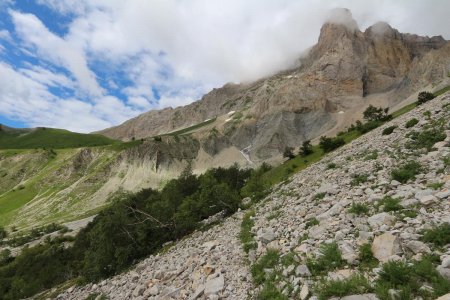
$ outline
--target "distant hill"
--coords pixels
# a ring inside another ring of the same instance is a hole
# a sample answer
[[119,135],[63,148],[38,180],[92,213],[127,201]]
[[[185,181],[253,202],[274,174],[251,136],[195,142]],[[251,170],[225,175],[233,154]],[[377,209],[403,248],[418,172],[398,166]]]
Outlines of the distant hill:
[[24,149],[47,148],[57,149],[70,148],[90,147],[95,146],[101,146],[114,144],[119,142],[104,136],[95,134],[84,134],[71,132],[66,130],[49,128],[21,129],[8,127],[0,124],[0,149]]

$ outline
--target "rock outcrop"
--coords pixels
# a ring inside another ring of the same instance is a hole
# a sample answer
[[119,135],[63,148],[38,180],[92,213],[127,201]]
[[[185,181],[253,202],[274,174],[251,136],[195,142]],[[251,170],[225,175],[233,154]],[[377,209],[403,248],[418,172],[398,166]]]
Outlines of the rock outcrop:
[[218,118],[212,125],[197,129],[190,133],[203,143],[211,144],[211,130],[215,131],[212,139],[221,141],[213,155],[229,147],[235,147],[241,150],[245,148],[251,161],[256,162],[271,160],[282,152],[285,146],[298,146],[305,140],[311,140],[327,133],[336,133],[360,118],[363,110],[370,104],[391,108],[412,94],[431,84],[436,88],[447,85],[449,80],[447,76],[450,70],[450,43],[439,36],[432,38],[400,33],[385,23],[377,23],[361,32],[348,10],[341,10],[339,18],[327,23],[322,27],[317,44],[299,61],[300,66],[251,83],[239,84],[227,84],[221,88],[215,89],[198,101],[186,106],[147,112],[118,126],[100,131],[101,134],[118,139],[145,138],[161,134],[200,123],[208,119]]

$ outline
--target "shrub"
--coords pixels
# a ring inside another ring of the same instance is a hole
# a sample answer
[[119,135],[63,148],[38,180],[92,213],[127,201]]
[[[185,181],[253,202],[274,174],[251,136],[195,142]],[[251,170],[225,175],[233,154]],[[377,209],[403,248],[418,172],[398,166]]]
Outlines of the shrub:
[[335,169],[337,167],[336,163],[330,163],[327,165],[327,169]]
[[359,185],[368,181],[369,174],[358,174],[354,176],[352,182],[351,180],[351,185],[354,186],[355,186]]
[[255,283],[260,285],[264,283],[266,280],[266,269],[273,269],[278,263],[280,258],[280,254],[277,250],[269,249],[266,254],[259,259],[251,268],[252,277],[253,277]]
[[400,199],[389,197],[391,196],[386,196],[381,200],[379,201],[378,206],[378,207],[383,206],[383,210],[384,212],[388,212],[397,211],[403,209],[403,208],[400,204]]
[[344,145],[345,145],[345,143],[344,139],[340,137],[330,138],[323,136],[320,139],[319,147],[320,145],[320,147],[325,153],[330,152]]
[[241,224],[241,228],[239,237],[241,242],[243,246],[244,251],[247,253],[252,249],[256,249],[257,245],[255,241],[254,240],[254,236],[251,230],[254,225],[254,222],[252,218],[255,214],[252,210],[251,212],[246,213]]
[[259,293],[256,298],[258,300],[288,300],[289,298],[281,293],[276,287],[273,283],[266,283],[263,288]]
[[371,248],[371,244],[364,244],[359,247],[359,255],[358,257],[360,262],[362,266],[375,267],[378,263],[377,259],[374,257]]
[[378,158],[378,152],[377,150],[373,150],[371,153],[367,154],[364,158],[364,160],[368,161],[369,160],[373,160]]
[[394,125],[392,126],[390,126],[386,128],[382,131],[382,135],[389,135],[398,127]]
[[319,193],[315,194],[313,198],[315,201],[322,200],[326,195],[326,193],[324,192]]
[[362,121],[357,121],[356,124],[355,129],[362,134],[366,133],[382,125],[383,123],[383,121],[377,121],[373,120],[365,123],[360,122]]
[[410,128],[414,126],[418,123],[419,123],[419,120],[415,118],[414,118],[410,120],[405,124],[406,129],[407,128]]
[[429,152],[435,143],[445,140],[446,136],[442,128],[433,128],[432,129],[421,131],[423,132],[412,132],[406,136],[410,138],[414,141],[407,144],[407,147],[411,149],[419,149],[426,148]]
[[426,91],[423,91],[418,94],[418,100],[417,102],[419,105],[427,102],[435,98],[434,94],[430,92]]
[[286,146],[284,150],[283,155],[284,158],[288,158],[291,159],[295,157],[294,153],[293,155],[293,149],[294,151],[293,147]]
[[305,229],[307,229],[313,226],[318,225],[319,225],[320,222],[315,218],[311,218],[313,219],[310,219],[306,222],[305,227]]
[[367,205],[362,203],[352,203],[352,204],[348,211],[351,213],[355,214],[359,216],[360,215],[366,215],[369,211],[369,209]]
[[316,286],[315,290],[320,300],[324,300],[329,299],[333,297],[343,297],[348,295],[357,294],[362,294],[367,293],[372,291],[372,288],[368,280],[362,275],[357,274],[343,280],[323,280]]
[[308,140],[303,142],[301,148],[300,146],[300,150],[299,154],[302,156],[306,156],[312,153],[313,153],[313,149],[310,141]]
[[426,186],[434,190],[438,190],[442,188],[444,186],[444,182],[437,182],[435,183],[426,184],[428,185]]
[[365,111],[363,112],[363,116],[365,120],[370,121],[387,121],[391,119],[392,117],[388,114],[389,108],[374,107],[373,105],[369,105]]
[[423,169],[419,162],[414,161],[410,161],[406,163],[395,169],[391,170],[391,175],[392,179],[396,180],[402,183],[406,183],[409,180],[414,180],[416,176],[417,175],[421,173]]
[[435,228],[425,230],[422,232],[422,236],[421,240],[425,242],[435,244],[433,245],[441,247],[450,244],[450,223],[443,223],[442,225],[434,227]]
[[308,259],[306,263],[309,269],[314,276],[319,275],[325,274],[329,271],[339,268],[345,265],[345,262],[342,257],[342,254],[338,247],[337,243],[334,242],[329,244],[323,244],[320,248],[320,256],[316,260]]

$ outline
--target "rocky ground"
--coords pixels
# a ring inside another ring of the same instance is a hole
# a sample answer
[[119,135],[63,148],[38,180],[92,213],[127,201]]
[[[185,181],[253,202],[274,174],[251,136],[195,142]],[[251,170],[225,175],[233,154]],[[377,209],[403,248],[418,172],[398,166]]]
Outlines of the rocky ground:
[[[422,232],[450,221],[450,93],[429,102],[373,131],[328,155],[321,161],[294,175],[286,182],[275,187],[272,193],[253,208],[255,214],[251,231],[254,236],[254,246],[246,255],[238,238],[244,212],[239,212],[219,225],[203,232],[198,232],[171,247],[167,252],[147,258],[128,272],[96,284],[71,288],[59,295],[59,299],[84,299],[90,295],[104,296],[110,299],[248,299],[267,288],[267,278],[271,278],[271,284],[286,297],[293,299],[316,299],[318,280],[345,280],[357,273],[363,275],[371,284],[377,279],[383,263],[390,261],[403,261],[408,263],[419,260],[426,255],[432,254],[439,259],[437,270],[442,276],[450,280],[450,245],[439,246],[422,240]],[[325,266],[321,273],[311,267],[324,256],[323,245],[335,245],[342,256],[342,261],[335,265]],[[420,140],[413,141],[409,135],[412,131],[419,132],[434,129],[447,136],[443,141],[435,143],[428,150],[422,147]],[[393,179],[392,171],[403,167],[412,161],[420,164],[416,177],[406,181]],[[278,256],[270,267],[262,267],[262,277],[256,279],[255,268],[269,253]],[[347,296],[341,299],[378,299],[372,291],[364,295]],[[361,252],[365,244],[373,255],[372,261],[366,264]],[[405,124],[415,117],[419,122],[410,128],[406,128]],[[382,131],[391,126],[397,126],[391,134],[383,135]],[[395,297],[397,291],[393,289],[388,292]],[[423,289],[433,289],[424,284]],[[449,299],[449,294],[439,299]]]

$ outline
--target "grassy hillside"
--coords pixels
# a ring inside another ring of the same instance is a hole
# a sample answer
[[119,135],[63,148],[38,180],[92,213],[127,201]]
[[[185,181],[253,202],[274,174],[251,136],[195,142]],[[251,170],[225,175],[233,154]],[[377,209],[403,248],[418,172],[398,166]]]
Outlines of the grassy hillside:
[[114,144],[119,142],[103,136],[95,134],[86,134],[76,133],[61,129],[43,128],[39,128],[28,131],[14,130],[5,130],[0,127],[0,149],[24,149],[47,148],[57,149],[87,147],[109,145]]

